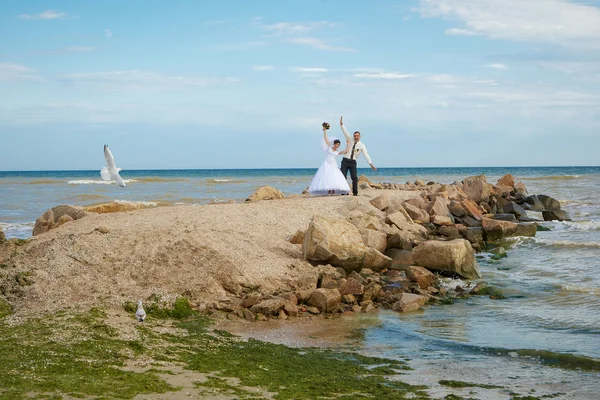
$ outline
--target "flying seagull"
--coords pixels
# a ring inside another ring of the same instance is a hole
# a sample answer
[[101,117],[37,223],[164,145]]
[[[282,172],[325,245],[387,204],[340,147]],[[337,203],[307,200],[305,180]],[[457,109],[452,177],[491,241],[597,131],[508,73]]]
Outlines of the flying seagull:
[[136,317],[139,322],[144,322],[144,321],[146,317],[146,313],[142,306],[142,301],[140,300],[138,300],[138,307],[136,313]]
[[125,187],[126,185],[123,179],[120,177],[119,172],[122,168],[116,168],[114,158],[108,146],[109,145],[104,145],[104,154],[107,165],[101,169],[101,176],[103,180],[108,181],[114,181],[121,187]]

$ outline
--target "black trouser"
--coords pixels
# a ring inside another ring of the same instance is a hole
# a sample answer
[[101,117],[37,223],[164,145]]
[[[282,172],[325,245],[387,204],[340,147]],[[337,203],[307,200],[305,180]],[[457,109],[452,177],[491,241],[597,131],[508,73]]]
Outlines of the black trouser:
[[347,180],[347,172],[350,171],[352,182],[352,191],[353,195],[358,196],[358,188],[357,165],[357,161],[349,159],[344,157],[341,163],[341,172]]

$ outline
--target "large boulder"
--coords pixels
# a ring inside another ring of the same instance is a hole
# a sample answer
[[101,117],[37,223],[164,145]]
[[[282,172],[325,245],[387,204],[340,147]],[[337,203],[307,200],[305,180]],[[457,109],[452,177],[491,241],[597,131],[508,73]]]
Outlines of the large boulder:
[[545,195],[537,195],[538,200],[540,201],[545,211],[554,211],[559,210],[561,209],[560,202],[557,200],[549,196]]
[[475,176],[469,177],[464,180],[462,189],[469,199],[477,203],[484,202],[488,202],[491,189],[491,185],[487,181],[485,175]]
[[510,202],[504,206],[502,211],[507,214],[513,214],[517,219],[521,219],[526,218],[528,217],[525,209],[516,203],[514,202]]
[[448,207],[450,202],[446,199],[439,196],[435,198],[430,206],[429,213],[433,219],[437,216],[447,217],[452,219],[452,215]]
[[86,216],[86,212],[82,208],[68,205],[60,205],[48,210],[36,220],[32,235],[34,236],[48,231],[48,230],[56,228],[64,223],[82,218]]
[[282,199],[285,197],[282,192],[277,189],[270,186],[265,186],[258,189],[251,195],[246,200],[247,202],[251,202],[263,200],[269,200]]
[[332,312],[341,305],[341,296],[340,292],[336,289],[330,289],[321,288],[314,290],[308,302],[308,305],[315,307],[321,312]]
[[283,309],[286,303],[285,299],[279,298],[272,298],[274,299],[269,299],[261,301],[251,307],[250,310],[254,313],[260,313],[266,315],[276,315],[279,311],[279,310]]
[[364,244],[360,231],[349,222],[320,216],[314,216],[305,235],[302,248],[304,257],[310,261],[341,267],[348,272],[362,269],[363,267],[375,270],[386,268],[391,264],[391,260],[376,249],[370,248]]
[[388,194],[383,194],[379,196],[371,200],[370,199],[370,204],[374,206],[376,208],[382,211],[385,211],[389,206],[389,199],[387,195]]
[[376,249],[380,252],[385,252],[387,245],[387,236],[385,233],[381,232],[371,229],[365,229],[360,231],[364,244],[368,247]]
[[435,275],[425,268],[418,266],[411,266],[406,269],[406,276],[412,281],[417,283],[421,289],[426,289],[434,284],[435,280]]
[[534,237],[537,231],[537,226],[533,223],[517,223],[492,219],[488,218],[482,218],[482,224],[486,241],[491,242],[499,240],[508,237],[523,236]]
[[571,219],[569,215],[566,211],[562,210],[556,210],[548,211],[544,210],[542,214],[544,221],[571,221]]
[[413,258],[416,265],[432,270],[448,272],[459,275],[464,278],[471,279],[477,279],[481,277],[471,244],[467,240],[461,239],[457,239],[449,241],[440,241],[432,240],[421,243],[413,251]]
[[3,231],[2,227],[0,227],[0,243],[2,243],[6,240],[5,233]]
[[406,250],[402,250],[395,248],[389,248],[384,254],[392,259],[392,265],[388,268],[399,270],[404,270],[408,267],[413,265],[414,261],[412,255],[412,251]]
[[423,223],[427,223],[430,222],[430,215],[424,210],[410,203],[406,202],[403,205],[404,208],[409,215],[413,221],[419,221]]
[[427,301],[426,297],[410,293],[403,293],[399,295],[399,300],[395,302],[392,306],[392,311],[403,312],[408,312],[415,311],[421,308]]
[[465,200],[461,203],[465,210],[467,211],[467,215],[474,219],[478,221],[481,221],[482,217],[482,213],[477,205],[474,201],[470,200],[466,199],[468,200]]
[[500,186],[507,186],[513,188],[515,185],[515,180],[512,174],[507,174],[503,176],[497,181],[497,185]]
[[537,195],[533,195],[526,197],[524,200],[525,204],[523,205],[529,210],[539,212],[544,211],[544,206],[540,200],[539,199]]

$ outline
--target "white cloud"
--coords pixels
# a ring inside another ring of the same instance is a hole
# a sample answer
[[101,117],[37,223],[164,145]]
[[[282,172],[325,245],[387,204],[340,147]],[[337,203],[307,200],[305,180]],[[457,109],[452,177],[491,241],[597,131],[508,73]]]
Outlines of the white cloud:
[[418,10],[422,17],[435,18],[443,18],[459,22],[464,26],[448,29],[446,34],[463,35],[484,35],[494,39],[503,39],[526,42],[590,48],[600,48],[600,8],[593,6],[565,0],[420,0]]
[[448,35],[467,36],[478,36],[481,34],[471,30],[459,28],[450,28],[446,30],[445,29],[444,33]]
[[232,78],[221,78],[197,76],[175,76],[165,75],[149,71],[134,71],[118,71],[87,73],[74,73],[61,75],[58,79],[65,83],[80,86],[87,86],[110,90],[118,90],[122,89],[135,90],[148,90],[152,91],[165,90],[173,90],[198,87],[205,87],[210,85],[237,82],[237,80]]
[[357,78],[372,79],[381,79],[392,80],[412,78],[416,76],[412,74],[404,74],[389,72],[381,72],[379,73],[361,73],[353,75]]
[[488,68],[497,69],[504,69],[502,70],[510,69],[505,64],[499,63],[492,63],[487,65]]
[[30,81],[41,81],[42,79],[36,72],[35,70],[26,66],[20,64],[10,63],[4,63],[0,62],[0,82]]
[[259,24],[258,26],[264,31],[276,35],[305,35],[317,29],[324,28],[329,28],[335,26],[335,24],[331,22],[327,21],[320,21],[316,22],[298,23],[285,22],[281,22],[269,25],[265,25]]
[[294,38],[290,38],[286,41],[290,43],[298,44],[303,45],[307,45],[314,48],[318,50],[329,51],[335,51],[352,52],[356,50],[350,48],[331,45],[324,42],[322,40],[315,37],[296,37]]
[[323,73],[328,72],[328,69],[324,68],[314,67],[295,67],[291,69],[293,70],[291,71],[302,73]]
[[275,69],[275,67],[274,66],[264,65],[262,66],[253,66],[253,70],[258,71],[270,71]]
[[112,31],[109,29],[104,29],[104,35],[106,39],[111,39],[112,37]]
[[45,20],[64,19],[68,17],[67,13],[52,10],[48,10],[37,14],[21,14],[17,17],[21,19],[36,20]]

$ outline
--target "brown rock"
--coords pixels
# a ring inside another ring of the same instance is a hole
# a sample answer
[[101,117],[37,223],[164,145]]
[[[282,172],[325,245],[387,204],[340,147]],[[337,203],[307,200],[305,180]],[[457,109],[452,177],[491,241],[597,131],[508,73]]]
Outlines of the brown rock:
[[450,226],[454,224],[454,223],[450,217],[446,216],[441,216],[437,215],[435,216],[434,216],[431,222],[436,225],[441,226]]
[[108,227],[104,226],[99,226],[95,228],[95,231],[100,232],[98,233],[106,234],[110,232],[110,229]]
[[515,223],[513,222],[496,220],[488,218],[483,218],[482,222],[485,240],[491,242],[502,239],[502,238],[518,236],[525,236],[534,237],[537,231],[536,225],[532,223]]
[[349,294],[354,295],[359,295],[363,294],[364,290],[364,285],[359,281],[353,278],[348,278],[344,284],[340,287],[339,291],[341,295],[345,295]]
[[415,311],[421,308],[427,301],[426,297],[414,294],[407,293],[403,293],[399,295],[399,300],[392,305],[392,310],[399,312],[408,312]]
[[373,184],[365,175],[361,175],[358,179],[358,183],[361,184],[361,183],[365,183],[370,186],[374,185]]
[[438,233],[443,236],[449,238],[454,239],[462,237],[458,230],[458,229],[455,225],[451,225],[449,226],[440,226],[438,230]]
[[362,301],[366,301],[374,299],[378,297],[382,290],[382,286],[374,282],[371,282],[364,287],[364,292],[361,297]]
[[56,228],[68,222],[74,221],[74,220],[71,216],[64,214],[66,215],[62,215],[56,222],[54,228]]
[[385,233],[370,229],[365,229],[360,232],[364,243],[368,247],[373,248],[383,253],[386,249],[387,243],[387,236]]
[[364,267],[371,269],[375,271],[380,271],[390,267],[392,263],[392,260],[377,250],[372,248],[368,248],[364,260]]
[[497,181],[497,185],[500,186],[507,186],[513,188],[515,185],[515,181],[513,175],[509,174],[506,174]]
[[424,223],[426,223],[430,222],[430,216],[425,210],[421,209],[410,203],[406,202],[402,205],[406,211],[413,220],[414,221],[420,221]]
[[518,183],[514,186],[516,193],[524,197],[526,197],[528,194],[525,184],[521,182]]
[[299,303],[305,303],[309,300],[312,295],[312,294],[315,289],[306,289],[304,290],[300,290],[295,292],[295,296],[297,297]]
[[3,231],[2,227],[0,227],[0,243],[4,243],[2,242],[6,241],[5,233]]
[[307,260],[320,262],[342,267],[347,271],[362,268],[368,247],[365,246],[359,231],[355,226],[345,221],[341,220],[332,219],[320,216],[314,216],[305,235],[303,246],[303,255]]
[[244,315],[244,319],[251,322],[256,320],[255,316],[250,310],[246,309],[243,310]]
[[465,200],[461,203],[467,212],[469,216],[473,218],[478,221],[481,221],[482,217],[482,214],[478,207],[476,203],[472,201],[467,199],[468,200]]
[[389,198],[387,194],[383,194],[371,200],[370,199],[370,204],[371,204],[376,208],[382,211],[385,211],[389,206]]
[[258,189],[251,195],[246,200],[246,202],[251,202],[263,200],[269,200],[282,199],[285,197],[282,192],[277,189],[270,186],[265,186]]
[[32,235],[35,236],[40,234],[46,232],[54,227],[54,215],[51,209],[49,209],[36,220]]
[[476,244],[480,246],[484,244],[483,229],[480,227],[468,227],[465,235],[465,239],[466,239],[472,244]]
[[356,301],[356,299],[354,295],[350,294],[345,294],[347,295],[342,295],[342,302],[346,304],[354,304]]
[[413,265],[414,263],[412,255],[412,251],[402,250],[392,248],[387,250],[385,254],[392,259],[392,263],[390,267],[391,269],[400,270],[405,270],[409,266]]
[[111,202],[90,206],[84,207],[84,210],[88,212],[99,213],[106,213],[125,212],[138,210],[147,207],[142,203],[116,202]]
[[246,308],[250,308],[259,302],[262,296],[258,293],[252,293],[247,295],[246,296],[242,301],[242,307]]
[[278,298],[272,298],[274,299],[269,299],[261,301],[251,307],[250,310],[254,313],[260,313],[266,315],[277,315],[282,308],[283,308],[285,304],[285,300]]
[[487,183],[485,175],[475,176],[469,177],[464,180],[462,189],[469,199],[477,203],[484,202],[488,202],[491,189],[491,185]]
[[417,198],[412,198],[405,201],[403,204],[409,204],[422,210],[426,210],[428,205],[426,201],[421,197],[415,197]]
[[467,211],[463,205],[460,202],[456,201],[451,201],[448,207],[451,214],[455,216],[460,218],[465,216],[467,215]]
[[392,225],[392,224],[399,228],[400,229],[407,229],[408,226],[410,222],[409,221],[403,213],[399,211],[396,212],[391,214],[386,217],[386,223]]
[[468,279],[477,279],[481,277],[474,255],[474,251],[470,243],[463,239],[456,239],[446,242],[431,240],[422,243],[413,250],[413,258],[416,264],[431,270],[443,271],[457,274],[462,277]]
[[398,229],[394,224],[386,231],[387,237],[386,249],[395,248],[407,250],[412,250],[413,245],[415,237],[412,233]]
[[339,291],[335,289],[325,289],[321,288],[315,290],[309,300],[308,305],[316,307],[320,312],[331,312],[335,310],[341,303],[341,295]]
[[417,283],[421,289],[426,289],[434,284],[435,280],[435,275],[425,268],[418,266],[411,266],[406,269],[406,276],[412,281]]
[[433,217],[439,216],[451,218],[451,213],[448,207],[449,201],[442,197],[436,197],[431,204],[429,210],[429,214]]
[[298,230],[290,239],[290,243],[295,244],[302,244],[304,240],[304,235],[305,235],[304,231]]
[[376,310],[376,309],[373,303],[368,303],[364,305],[363,304],[361,311],[361,312],[366,313],[371,312]]

